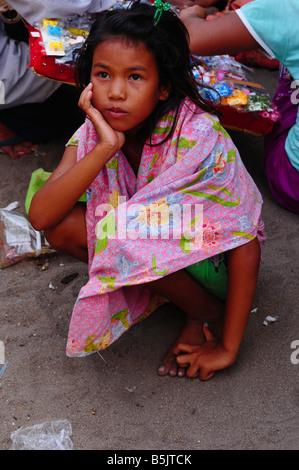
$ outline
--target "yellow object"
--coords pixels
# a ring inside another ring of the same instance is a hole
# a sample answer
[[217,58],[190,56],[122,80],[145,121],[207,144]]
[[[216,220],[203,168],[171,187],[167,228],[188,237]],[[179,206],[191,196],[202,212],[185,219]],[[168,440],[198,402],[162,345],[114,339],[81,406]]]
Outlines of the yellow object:
[[232,95],[229,96],[221,99],[221,104],[225,105],[234,106],[243,106],[247,104],[247,95],[243,92],[240,90],[235,89],[232,94]]
[[59,21],[60,20],[56,19],[44,18],[43,21],[42,26],[45,27],[49,25],[52,26],[57,26]]
[[89,32],[85,30],[74,28],[67,28],[65,29],[73,34],[80,36],[84,36],[84,37],[89,35]]
[[50,40],[49,43],[49,47],[50,51],[51,49],[56,50],[64,50],[63,43],[62,41]]

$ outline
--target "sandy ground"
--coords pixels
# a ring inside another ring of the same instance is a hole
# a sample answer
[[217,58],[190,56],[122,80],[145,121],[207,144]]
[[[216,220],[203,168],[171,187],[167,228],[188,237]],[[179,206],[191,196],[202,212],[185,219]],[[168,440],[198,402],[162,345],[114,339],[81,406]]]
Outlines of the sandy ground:
[[[297,449],[299,441],[298,425],[299,389],[298,379],[299,365],[291,362],[291,342],[299,340],[298,315],[298,276],[299,272],[298,217],[278,206],[270,194],[263,170],[263,139],[243,134],[231,133],[238,146],[245,164],[255,180],[264,198],[263,217],[268,238],[264,251],[258,286],[248,326],[236,363],[228,369],[217,373],[213,379],[202,383],[198,379],[159,377],[156,373],[160,360],[168,346],[176,338],[182,323],[182,313],[172,305],[163,306],[146,320],[132,328],[109,348],[102,352],[103,359],[97,354],[84,358],[68,358],[65,354],[66,340],[71,312],[79,290],[87,280],[87,270],[84,264],[61,254],[48,255],[49,267],[43,271],[36,259],[28,259],[0,271],[1,308],[0,323],[0,339],[4,344],[7,367],[0,380],[0,449],[6,450],[11,448],[11,433],[20,427],[41,423],[53,419],[68,419],[72,426],[74,448],[78,450],[152,450],[159,449],[168,452],[173,450],[220,449]],[[21,205],[19,211],[24,214],[24,203],[31,172],[40,167],[52,172],[62,155],[64,139],[41,146],[47,153],[46,157],[26,156],[15,161],[1,154],[0,163],[1,182],[0,203],[2,207],[17,199]],[[272,94],[275,87],[277,72],[258,71],[255,78],[266,85]],[[278,316],[278,321],[267,326],[262,323],[267,315]],[[64,277],[74,273],[78,276],[67,284],[62,283]],[[56,289],[49,289],[50,281]]]

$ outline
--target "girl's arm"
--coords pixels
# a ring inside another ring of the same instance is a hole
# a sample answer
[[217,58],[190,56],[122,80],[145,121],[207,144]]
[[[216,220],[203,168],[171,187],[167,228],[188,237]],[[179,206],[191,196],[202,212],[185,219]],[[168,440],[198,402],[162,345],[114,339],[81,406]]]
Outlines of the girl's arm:
[[256,237],[255,239],[235,249],[231,250],[228,254],[228,289],[225,314],[222,337],[222,343],[225,350],[229,351],[233,358],[236,358],[245,330],[252,305],[256,288],[260,261],[260,246]]
[[187,28],[190,36],[190,49],[193,54],[202,55],[235,54],[239,52],[256,49],[260,47],[256,41],[246,28],[236,13],[232,13],[216,19],[208,21],[204,19],[205,17],[204,10],[200,7],[196,5],[185,9],[180,14],[180,18]]
[[61,162],[48,180],[38,192],[34,196],[31,203],[28,216],[33,227],[37,230],[43,230],[52,227],[61,221],[70,211],[74,207],[78,200],[93,181],[109,159],[114,155],[103,150],[99,144],[84,158],[77,163],[77,146],[68,146],[65,151]]
[[114,131],[107,123],[96,109],[91,105],[92,91],[92,87],[90,84],[83,92],[80,98],[79,105],[89,117],[94,125],[99,136],[99,142],[84,158],[77,162],[77,147],[69,145],[66,149],[61,162],[49,179],[39,191],[34,196],[31,203],[29,211],[29,219],[31,223],[36,230],[41,230],[49,228],[60,222],[71,210],[85,191],[91,184],[110,158],[121,148],[124,142],[124,134]]
[[232,250],[228,253],[228,288],[224,321],[221,339],[218,342],[204,324],[204,331],[207,342],[200,346],[185,345],[181,344],[176,348],[175,354],[186,353],[178,355],[177,360],[178,364],[190,364],[187,373],[187,377],[196,377],[200,370],[199,377],[202,380],[207,380],[213,375],[214,371],[225,368],[233,364],[236,358],[245,330],[253,300],[256,287],[260,260],[260,247],[257,238],[243,245]]

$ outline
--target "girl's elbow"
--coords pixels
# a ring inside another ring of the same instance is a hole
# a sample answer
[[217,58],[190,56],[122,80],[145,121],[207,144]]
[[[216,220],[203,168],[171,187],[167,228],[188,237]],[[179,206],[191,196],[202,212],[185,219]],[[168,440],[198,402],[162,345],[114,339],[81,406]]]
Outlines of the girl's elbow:
[[41,222],[41,221],[37,219],[33,216],[30,215],[30,211],[28,215],[29,221],[32,226],[36,231],[40,231],[44,229],[45,228]]
[[39,213],[33,209],[35,208],[31,206],[30,206],[28,214],[28,217],[29,221],[32,226],[36,231],[40,231],[45,229],[48,228],[47,225],[46,221],[43,215],[44,214]]

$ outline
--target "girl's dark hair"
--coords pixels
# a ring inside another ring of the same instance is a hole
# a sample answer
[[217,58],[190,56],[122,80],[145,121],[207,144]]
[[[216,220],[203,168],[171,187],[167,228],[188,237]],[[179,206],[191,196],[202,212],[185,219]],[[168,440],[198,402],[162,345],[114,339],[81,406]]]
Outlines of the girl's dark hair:
[[126,9],[115,9],[103,12],[94,22],[86,41],[80,51],[76,63],[76,83],[82,89],[89,84],[94,50],[102,42],[117,37],[136,44],[141,43],[151,52],[157,65],[161,86],[170,86],[169,98],[165,101],[159,101],[156,107],[143,128],[140,137],[143,141],[150,137],[159,118],[171,111],[175,111],[175,118],[171,130],[163,141],[159,145],[164,142],[171,136],[176,124],[176,119],[180,104],[185,97],[189,97],[193,102],[207,112],[216,113],[215,109],[199,95],[197,83],[192,72],[193,63],[189,46],[189,34],[183,23],[172,10],[164,11],[156,25],[154,17],[156,10],[154,6],[143,3],[137,0]]

